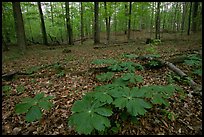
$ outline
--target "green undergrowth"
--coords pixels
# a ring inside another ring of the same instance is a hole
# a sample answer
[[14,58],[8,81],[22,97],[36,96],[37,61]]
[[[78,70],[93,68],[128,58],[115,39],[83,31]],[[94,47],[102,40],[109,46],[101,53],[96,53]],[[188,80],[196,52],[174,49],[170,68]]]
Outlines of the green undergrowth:
[[[81,100],[75,101],[71,109],[72,115],[68,119],[68,125],[72,127],[80,134],[90,134],[94,135],[109,134],[117,134],[121,129],[121,124],[120,120],[116,120],[115,117],[116,114],[120,115],[120,119],[126,120],[130,119],[131,123],[138,123],[138,118],[142,117],[147,115],[148,111],[154,107],[152,106],[162,106],[165,108],[170,106],[168,99],[173,97],[175,92],[180,92],[182,88],[180,88],[174,84],[164,85],[148,85],[140,87],[137,86],[137,83],[143,83],[143,77],[139,75],[135,74],[135,70],[143,70],[143,66],[132,62],[124,62],[118,61],[111,59],[99,59],[91,62],[98,65],[103,64],[108,64],[109,72],[98,75],[96,75],[97,80],[106,83],[105,85],[97,86],[92,91],[87,93],[83,96]],[[115,78],[114,74],[118,71],[122,71],[123,73],[122,77]],[[169,113],[163,114],[171,120],[173,114]]]
[[50,102],[49,101],[50,99],[54,99],[53,98],[52,96],[48,96],[44,97],[44,93],[40,93],[38,94],[33,98],[27,97],[22,99],[21,101],[22,102],[15,105],[15,110],[16,114],[22,114],[26,113],[25,120],[28,122],[32,122],[38,120],[40,120],[41,119],[43,114],[42,109],[47,110],[52,109],[50,108],[54,105]]

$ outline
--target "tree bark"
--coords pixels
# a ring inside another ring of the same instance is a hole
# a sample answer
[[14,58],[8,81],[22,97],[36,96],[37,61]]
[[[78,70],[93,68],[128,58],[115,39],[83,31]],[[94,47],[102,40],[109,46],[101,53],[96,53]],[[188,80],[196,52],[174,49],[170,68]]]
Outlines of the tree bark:
[[72,27],[71,26],[70,19],[69,6],[69,2],[65,2],[66,12],[66,16],[67,26],[67,30],[68,44],[70,45],[74,45],[73,38]]
[[198,7],[198,2],[194,2],[193,6],[192,19],[192,31],[195,32],[197,31],[197,21]]
[[162,2],[158,2],[157,4],[157,8],[156,19],[155,23],[156,29],[155,37],[156,39],[160,39],[160,3]]
[[183,2],[183,9],[182,16],[181,29],[181,33],[184,32],[185,24],[185,19],[187,6],[187,2]]
[[51,14],[52,27],[53,26],[54,26],[53,11],[52,1],[51,3],[50,1]]
[[107,10],[107,6],[105,1],[104,3],[105,13],[106,27],[107,39],[107,43],[109,43],[110,37],[110,21],[111,17],[108,15]]
[[41,4],[42,3],[38,2],[38,7],[40,15],[41,23],[41,29],[43,36],[43,44],[48,45],[47,36],[45,25],[44,21],[43,14],[41,6]]
[[129,14],[128,27],[128,32],[127,39],[129,40],[130,39],[131,27],[131,16],[132,8],[132,4],[133,3],[129,2]]
[[187,35],[190,35],[190,30],[191,18],[192,5],[192,2],[190,2],[190,6],[189,15],[188,24],[188,28]]
[[128,6],[126,2],[125,4],[125,25],[124,32],[126,36],[127,32],[127,21],[126,17],[128,16]]
[[81,2],[81,44],[83,44],[84,38],[84,26],[83,13],[84,11],[83,2]]
[[100,34],[99,25],[99,19],[98,15],[99,11],[99,2],[94,2],[94,44],[99,44],[100,42],[100,35],[99,32]]
[[22,52],[24,52],[26,48],[26,39],[23,20],[20,4],[20,2],[12,2],[13,11],[15,22],[16,33],[17,39],[17,44],[21,49]]

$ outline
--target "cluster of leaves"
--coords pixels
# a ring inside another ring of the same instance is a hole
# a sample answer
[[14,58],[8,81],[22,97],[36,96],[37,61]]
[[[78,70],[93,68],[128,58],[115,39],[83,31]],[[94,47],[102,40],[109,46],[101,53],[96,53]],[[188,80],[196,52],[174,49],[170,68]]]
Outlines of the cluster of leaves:
[[26,97],[28,98],[23,98],[21,103],[17,104],[16,104],[15,108],[15,112],[18,114],[21,114],[26,113],[26,118],[24,119],[28,122],[32,122],[38,120],[42,118],[42,113],[41,109],[49,110],[53,105],[51,102],[48,101],[51,99],[53,99],[53,96],[50,96],[44,97],[44,93],[41,93],[37,94],[34,98]]
[[25,91],[25,87],[22,85],[18,85],[16,89],[17,93],[20,94],[24,92]]
[[162,67],[162,63],[160,61],[154,60],[150,60],[146,63],[148,64],[145,64],[146,69],[147,68],[152,68],[150,69],[154,68],[157,68]]
[[109,72],[99,75],[97,75],[96,77],[99,81],[106,82],[104,81],[109,81],[113,78],[114,74],[113,72]]
[[[169,106],[168,98],[170,98],[177,89],[177,87],[173,85],[159,86],[161,85],[154,85],[144,86],[140,88],[136,87],[130,87],[127,85],[132,83],[134,84],[138,83],[143,82],[143,77],[136,75],[133,73],[125,73],[119,78],[113,80],[112,84],[108,84],[100,86],[95,87],[93,92],[86,93],[81,100],[75,101],[71,109],[72,115],[68,119],[68,124],[76,129],[79,134],[90,134],[94,132],[94,131],[98,131],[98,133],[101,133],[108,129],[112,130],[112,126],[110,120],[113,113],[119,113],[115,110],[121,111],[122,113],[126,113],[132,117],[136,118],[137,116],[141,116],[145,115],[148,109],[152,108],[153,105],[157,104],[167,106]],[[101,75],[97,75],[97,79],[103,81],[108,81],[113,78],[114,73],[110,72]],[[106,62],[108,60],[100,60],[100,64]],[[116,64],[109,60],[108,63]],[[119,125],[117,125],[116,129],[119,129]]]
[[9,85],[2,86],[2,89],[3,93],[7,94],[5,95],[8,96],[10,95],[10,92],[12,88],[10,85]]
[[190,54],[186,60],[184,60],[184,64],[186,64],[194,68],[193,73],[197,75],[202,76],[202,59],[195,54],[191,54],[191,56]]
[[99,59],[95,60],[91,63],[99,65],[100,64],[110,64],[110,66],[108,66],[108,69],[111,71],[115,71],[113,72],[118,71],[126,71],[126,70],[130,72],[134,72],[137,68],[137,70],[142,70],[144,69],[142,65],[132,62],[128,61],[130,62],[119,62],[115,60],[111,59]]

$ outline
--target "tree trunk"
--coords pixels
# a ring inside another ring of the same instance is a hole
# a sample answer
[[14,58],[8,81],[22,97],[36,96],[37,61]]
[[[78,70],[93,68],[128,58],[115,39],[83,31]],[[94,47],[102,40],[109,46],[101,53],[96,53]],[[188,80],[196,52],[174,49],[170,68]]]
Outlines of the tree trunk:
[[156,29],[155,37],[156,39],[160,39],[160,2],[157,3],[157,8],[156,19],[155,23]]
[[131,27],[131,16],[132,8],[132,4],[133,3],[129,2],[129,14],[128,27],[128,32],[127,39],[129,40],[130,39]]
[[185,32],[184,31],[185,23],[185,19],[187,6],[187,2],[183,2],[183,9],[182,16],[181,29],[181,33]]
[[67,30],[68,44],[70,45],[74,45],[73,38],[72,27],[71,26],[70,19],[69,6],[69,2],[65,2],[66,12],[66,16],[67,26]]
[[5,41],[3,37],[3,34],[2,36],[2,50],[4,51],[8,51],[8,49],[9,51],[8,46]]
[[[115,39],[116,41],[116,37],[117,25],[117,20],[116,16],[117,18],[117,13],[115,12],[114,19],[114,23],[115,29],[114,27],[115,33]],[[117,3],[115,1],[115,10],[116,12],[116,9]]]
[[126,17],[128,16],[128,6],[126,2],[125,4],[125,25],[124,32],[126,36],[127,32],[127,21]]
[[26,39],[23,20],[20,4],[20,2],[12,2],[13,11],[15,22],[16,33],[17,39],[17,45],[21,48],[22,52],[24,52],[26,48]]
[[38,2],[38,7],[40,15],[41,23],[41,29],[43,36],[43,44],[48,45],[47,36],[45,25],[44,21],[43,14],[41,6],[41,4],[42,3]]
[[190,35],[190,30],[191,18],[191,14],[192,6],[192,2],[190,2],[190,6],[189,15],[188,26],[188,30],[187,35]]
[[99,19],[98,15],[99,11],[99,2],[94,2],[94,44],[99,44],[100,42],[100,37],[99,30],[100,32],[99,27]]
[[108,17],[107,8],[106,2],[104,2],[105,13],[106,27],[107,39],[107,43],[109,43],[110,37],[110,21],[111,17],[109,15]]
[[84,38],[84,26],[83,13],[84,11],[83,2],[81,2],[81,44],[83,44]]
[[52,2],[50,2],[51,14],[52,27],[53,26],[54,26],[53,13],[53,9]]
[[196,32],[197,28],[197,21],[198,7],[198,2],[194,2],[193,6],[192,19],[192,31],[195,32]]

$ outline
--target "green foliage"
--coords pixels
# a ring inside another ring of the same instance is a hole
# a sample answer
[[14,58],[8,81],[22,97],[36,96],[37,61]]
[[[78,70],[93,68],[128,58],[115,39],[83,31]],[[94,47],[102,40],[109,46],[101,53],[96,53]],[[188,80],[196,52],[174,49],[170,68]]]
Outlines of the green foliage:
[[145,64],[146,69],[147,68],[152,68],[150,69],[154,68],[158,68],[162,66],[161,62],[156,60],[149,60],[147,64]]
[[152,107],[152,105],[144,100],[145,99],[139,98],[142,97],[142,94],[137,87],[135,87],[131,90],[127,87],[125,87],[123,92],[118,92],[117,96],[116,94],[112,94],[112,97],[113,95],[116,99],[113,102],[113,103],[115,106],[120,108],[121,109],[125,108],[127,109],[127,113],[128,111],[132,116],[143,115],[148,111],[145,110]]
[[193,71],[193,73],[199,76],[202,76],[202,69],[197,69]]
[[104,82],[105,81],[109,81],[113,78],[114,74],[113,72],[108,72],[100,75],[96,75],[96,78],[100,81]]
[[195,54],[192,54],[188,56],[188,59],[184,60],[184,64],[186,64],[190,66],[200,67],[202,64],[202,59],[200,58]]
[[18,92],[19,94],[24,92],[25,91],[25,87],[22,85],[18,85],[16,89],[17,90],[17,94]]
[[176,90],[176,86],[172,85],[163,86],[155,85],[151,85],[149,86],[144,86],[140,88],[140,91],[143,92],[144,96],[144,97],[149,98],[150,98],[152,103],[155,104],[161,104],[159,105],[164,104],[165,106],[169,106],[169,102],[166,100],[169,98],[172,96],[173,96],[173,94]]
[[10,92],[12,88],[10,85],[6,85],[2,87],[2,91],[7,95],[5,96],[9,96]]
[[76,101],[71,109],[73,115],[69,117],[68,122],[68,124],[75,127],[76,131],[80,134],[92,134],[90,133],[94,130],[104,131],[106,127],[110,127],[110,122],[108,118],[107,117],[112,115],[112,113],[113,113],[111,109],[108,109],[104,107],[104,103],[100,103],[99,101],[95,101],[95,99],[90,96],[87,96],[82,99],[83,100]]
[[126,70],[130,72],[134,72],[136,68],[138,70],[143,70],[144,69],[142,65],[132,62],[120,62],[116,64],[114,64],[108,67],[108,69],[110,69],[112,71],[125,71]]
[[[135,71],[135,68],[142,70],[144,68],[139,64],[131,62],[121,62],[113,63],[113,61],[98,60],[94,63],[99,64],[108,63],[112,65],[108,67],[112,71],[127,70],[127,72],[120,77],[112,80],[112,84],[108,84],[100,86],[96,86],[93,92],[86,93],[81,100],[75,102],[71,109],[72,115],[68,119],[68,124],[74,127],[79,134],[93,134],[97,133],[100,134],[111,133],[115,134],[121,129],[120,125],[115,120],[115,124],[109,121],[108,117],[113,115],[112,109],[115,113],[119,113],[120,118],[125,121],[130,119],[132,123],[138,123],[138,116],[142,116],[145,115],[148,109],[152,108],[152,105],[158,104],[159,105],[169,106],[168,98],[172,97],[175,91],[180,90],[174,85],[165,85],[167,86],[154,85],[144,86],[140,88],[137,87],[129,88],[130,84],[135,84],[139,82],[143,82],[143,77],[135,74],[131,71]],[[110,72],[95,76],[99,81],[110,81],[113,77],[114,73]],[[169,118],[173,117],[169,113]]]
[[65,72],[62,70],[63,71],[59,71],[57,74],[57,77],[61,77],[65,76]]
[[117,63],[117,61],[113,59],[97,59],[93,61],[92,60],[92,64],[100,65],[103,64],[113,64]]
[[143,77],[139,75],[135,75],[134,73],[126,73],[122,76],[122,80],[126,81],[130,81],[129,82],[134,84],[143,82]]
[[15,108],[15,112],[18,114],[21,114],[26,113],[26,120],[27,122],[31,122],[41,119],[42,115],[41,109],[49,110],[53,105],[53,104],[48,101],[51,99],[53,99],[53,97],[51,96],[44,97],[44,93],[41,93],[37,94],[34,98],[26,97],[28,98],[23,98],[21,103],[17,104],[16,104]]

